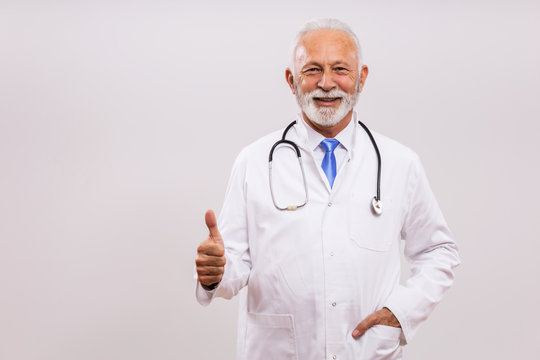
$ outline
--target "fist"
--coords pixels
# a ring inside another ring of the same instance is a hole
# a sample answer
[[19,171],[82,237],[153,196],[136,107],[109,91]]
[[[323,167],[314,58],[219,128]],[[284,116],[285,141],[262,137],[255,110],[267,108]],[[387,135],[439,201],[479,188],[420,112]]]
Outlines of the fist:
[[208,210],[205,215],[205,221],[209,231],[207,239],[200,244],[197,250],[196,267],[199,281],[202,285],[209,286],[220,282],[224,272],[224,266],[226,262],[224,246],[222,238],[217,226],[216,218],[214,213],[212,210]]

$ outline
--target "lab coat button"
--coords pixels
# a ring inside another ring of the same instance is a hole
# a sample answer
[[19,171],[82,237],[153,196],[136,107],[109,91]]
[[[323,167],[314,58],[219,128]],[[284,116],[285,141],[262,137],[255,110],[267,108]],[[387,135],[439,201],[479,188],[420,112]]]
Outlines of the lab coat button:
[[332,206],[332,202],[329,202],[328,205],[328,207],[331,207]]
[[333,360],[336,360],[337,358],[336,354],[335,356],[334,354],[332,357]]
[[334,256],[334,252],[330,252],[330,256]]
[[336,302],[333,302],[332,305],[334,308],[336,306]]

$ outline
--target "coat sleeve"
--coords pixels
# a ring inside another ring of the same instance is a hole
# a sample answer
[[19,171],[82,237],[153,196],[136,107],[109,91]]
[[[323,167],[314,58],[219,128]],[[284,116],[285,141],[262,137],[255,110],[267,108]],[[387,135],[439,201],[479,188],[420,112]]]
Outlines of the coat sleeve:
[[218,219],[218,226],[224,242],[225,250],[226,262],[224,274],[222,280],[216,288],[210,291],[204,290],[197,279],[196,290],[196,297],[199,303],[204,306],[208,305],[214,297],[221,297],[229,299],[238,293],[247,283],[251,268],[251,262],[249,250],[249,245],[247,233],[247,222],[245,189],[247,168],[246,150],[244,149],[238,156],[233,166],[226,193],[223,206]]
[[390,294],[385,306],[391,310],[399,321],[402,327],[402,344],[408,343],[412,339],[420,324],[427,318],[434,308],[441,300],[446,290],[452,285],[454,278],[454,268],[459,265],[458,249],[432,192],[419,159],[416,155],[411,165],[407,187],[409,202],[402,229],[402,238],[405,242],[404,255],[411,265],[411,273],[405,286],[400,285]]

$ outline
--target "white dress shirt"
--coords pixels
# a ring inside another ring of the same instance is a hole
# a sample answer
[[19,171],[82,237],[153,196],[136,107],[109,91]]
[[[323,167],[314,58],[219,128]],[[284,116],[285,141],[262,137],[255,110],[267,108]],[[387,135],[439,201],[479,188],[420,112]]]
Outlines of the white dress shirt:
[[[344,162],[349,160],[348,148],[350,150],[352,143],[354,130],[356,126],[354,121],[350,121],[348,125],[339,133],[336,135],[335,139],[339,141],[339,145],[334,149],[334,153],[336,160],[336,166],[337,172],[338,174]],[[313,155],[317,163],[322,164],[322,162],[326,152],[320,144],[325,138],[324,136],[313,129],[306,123],[304,119],[300,116],[302,119],[300,125],[301,126],[305,127],[307,134],[307,145],[313,151]]]

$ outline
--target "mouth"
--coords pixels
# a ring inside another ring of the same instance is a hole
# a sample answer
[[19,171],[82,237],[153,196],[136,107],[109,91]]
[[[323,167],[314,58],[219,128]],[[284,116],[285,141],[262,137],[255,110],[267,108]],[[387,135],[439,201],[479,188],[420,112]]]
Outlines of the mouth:
[[327,106],[332,106],[339,102],[341,99],[341,97],[315,97],[313,98],[318,105]]

